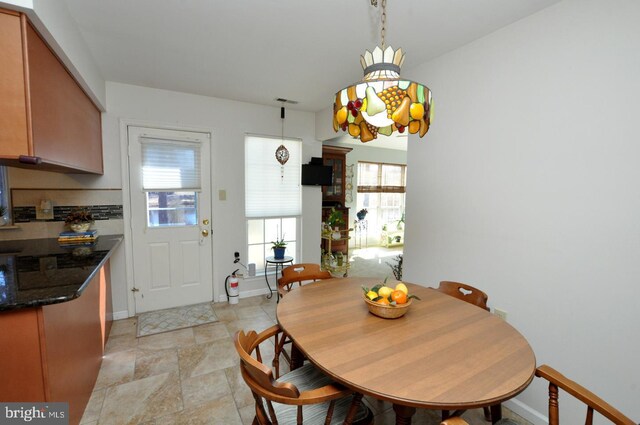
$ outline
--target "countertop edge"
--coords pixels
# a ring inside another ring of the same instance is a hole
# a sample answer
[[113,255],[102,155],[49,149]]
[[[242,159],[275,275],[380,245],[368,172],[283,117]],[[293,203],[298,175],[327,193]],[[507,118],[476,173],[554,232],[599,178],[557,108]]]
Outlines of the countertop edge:
[[118,234],[114,235],[105,235],[104,238],[108,237],[116,241],[105,256],[94,268],[77,290],[70,295],[55,297],[37,299],[29,302],[23,302],[19,304],[0,304],[0,313],[5,312],[16,311],[29,308],[41,307],[43,306],[64,303],[79,298],[97,273],[111,257],[113,253],[121,244],[125,236]]

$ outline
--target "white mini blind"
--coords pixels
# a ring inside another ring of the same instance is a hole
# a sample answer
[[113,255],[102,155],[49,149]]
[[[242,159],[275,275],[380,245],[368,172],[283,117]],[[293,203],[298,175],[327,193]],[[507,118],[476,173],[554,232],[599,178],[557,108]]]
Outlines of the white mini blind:
[[[298,140],[275,138],[261,136],[247,135],[245,139],[245,213],[247,218],[296,216],[301,214],[301,157],[302,143]],[[275,152],[282,143],[289,151],[289,160],[284,166],[284,171],[281,178],[281,164],[276,160]]]
[[142,149],[142,179],[144,191],[201,191],[200,148],[200,143],[194,142],[140,137]]

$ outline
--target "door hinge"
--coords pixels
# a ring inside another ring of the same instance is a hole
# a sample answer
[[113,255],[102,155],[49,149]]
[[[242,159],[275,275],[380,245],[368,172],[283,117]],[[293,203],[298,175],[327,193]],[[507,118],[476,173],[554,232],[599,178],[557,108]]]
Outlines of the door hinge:
[[135,293],[140,291],[138,288],[134,287],[130,290]]

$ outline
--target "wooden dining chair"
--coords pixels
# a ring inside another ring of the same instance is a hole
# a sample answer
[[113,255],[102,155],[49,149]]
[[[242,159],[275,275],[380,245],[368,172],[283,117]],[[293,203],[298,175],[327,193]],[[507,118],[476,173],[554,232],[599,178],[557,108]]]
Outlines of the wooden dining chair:
[[292,289],[296,282],[300,287],[303,282],[313,282],[319,280],[332,278],[331,274],[327,271],[320,270],[320,264],[308,263],[302,263],[289,266],[283,269],[281,278],[278,281],[278,298],[283,296]]
[[[327,271],[320,270],[320,264],[308,263],[302,263],[289,266],[282,270],[282,276],[278,281],[278,300],[292,289],[297,282],[299,287],[304,282],[314,282],[318,280],[328,279],[332,278],[331,274]],[[291,355],[284,349],[285,344],[292,344],[291,340],[285,333],[280,338],[276,337],[275,344],[276,354],[282,354],[289,365],[290,369],[294,369],[302,365],[304,359],[304,355],[292,345]],[[276,369],[276,378],[279,376],[278,355],[274,360],[274,365]]]
[[242,377],[250,389],[255,400],[255,416],[252,425],[301,424],[305,423],[344,424],[364,425],[373,423],[373,413],[362,402],[362,394],[356,393],[333,381],[310,363],[275,379],[272,369],[263,363],[261,346],[265,354],[272,347],[270,338],[282,333],[281,329],[276,325],[260,333],[239,331],[234,335],[234,344],[241,361],[240,366]]
[[[488,299],[488,295],[482,291],[470,285],[464,283],[449,281],[441,281],[438,288],[436,290],[489,311],[491,311],[487,305]],[[487,421],[491,421],[491,414],[489,406],[483,408],[485,418]],[[449,411],[443,411],[442,418],[445,419],[449,416]],[[458,411],[453,414],[459,413]]]
[[[574,397],[587,406],[585,425],[592,425],[594,410],[616,425],[636,425],[636,423],[599,397],[587,389],[566,377],[548,365],[542,365],[536,369],[536,376],[544,379],[549,382],[549,402],[548,407],[549,425],[559,425],[559,389],[561,389]],[[466,421],[458,417],[454,417],[445,420],[440,424],[445,425],[468,425]],[[503,419],[496,424],[503,425],[518,425],[509,419]]]
[[482,291],[470,285],[464,283],[448,281],[441,281],[437,290],[451,296],[482,308],[488,311],[490,310],[487,305],[488,299],[488,295]]

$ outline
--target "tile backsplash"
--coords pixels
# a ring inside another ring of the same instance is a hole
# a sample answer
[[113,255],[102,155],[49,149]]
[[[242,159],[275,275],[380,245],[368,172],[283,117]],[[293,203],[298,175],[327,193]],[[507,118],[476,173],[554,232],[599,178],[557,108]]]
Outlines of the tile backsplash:
[[[96,221],[98,220],[123,219],[123,209],[122,204],[119,205],[85,205],[63,206],[53,206],[53,219],[47,220],[37,220],[38,221],[64,221],[67,215],[72,211],[80,208],[88,210]],[[35,206],[24,206],[20,207],[14,206],[12,210],[13,219],[14,223],[24,223],[36,221],[36,208]]]
[[[80,208],[89,210],[93,216],[95,221],[92,227],[104,235],[111,234],[122,234],[124,229],[122,197],[122,189],[11,189],[11,196],[12,226],[0,227],[0,240],[51,238],[55,237],[65,229],[64,219],[72,210]],[[49,201],[53,211],[53,219],[36,219],[36,209],[40,206],[42,201]]]

